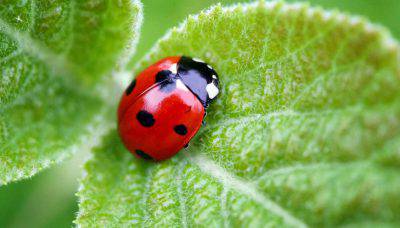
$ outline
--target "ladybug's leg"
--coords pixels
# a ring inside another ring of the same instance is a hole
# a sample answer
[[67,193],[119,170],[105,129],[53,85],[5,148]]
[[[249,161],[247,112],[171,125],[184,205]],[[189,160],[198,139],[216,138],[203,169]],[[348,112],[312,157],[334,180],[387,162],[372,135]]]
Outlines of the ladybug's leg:
[[189,147],[189,143],[185,144],[187,145],[184,145],[183,149],[184,147],[185,149]]
[[205,118],[207,114],[207,112],[204,112],[204,114],[202,122],[202,126],[206,126]]

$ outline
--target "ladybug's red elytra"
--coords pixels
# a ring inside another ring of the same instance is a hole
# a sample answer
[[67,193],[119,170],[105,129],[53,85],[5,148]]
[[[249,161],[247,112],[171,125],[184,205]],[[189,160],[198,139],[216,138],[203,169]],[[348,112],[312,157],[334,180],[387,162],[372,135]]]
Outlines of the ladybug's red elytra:
[[138,157],[148,160],[158,161],[168,159],[187,146],[189,142],[201,127],[208,105],[219,94],[219,83],[218,76],[214,69],[209,65],[198,59],[182,56],[174,56],[165,58],[152,65],[140,73],[130,84],[122,96],[118,110],[118,130],[123,143],[130,152]]

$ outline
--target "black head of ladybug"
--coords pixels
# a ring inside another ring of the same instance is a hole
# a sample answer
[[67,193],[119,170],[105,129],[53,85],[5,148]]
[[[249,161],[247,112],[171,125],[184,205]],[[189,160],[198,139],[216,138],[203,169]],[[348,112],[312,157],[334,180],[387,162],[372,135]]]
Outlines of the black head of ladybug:
[[177,65],[177,73],[182,80],[185,85],[195,94],[202,103],[205,108],[207,108],[210,102],[218,95],[219,91],[219,83],[218,76],[214,69],[209,65],[202,61],[197,59],[184,56],[182,56]]

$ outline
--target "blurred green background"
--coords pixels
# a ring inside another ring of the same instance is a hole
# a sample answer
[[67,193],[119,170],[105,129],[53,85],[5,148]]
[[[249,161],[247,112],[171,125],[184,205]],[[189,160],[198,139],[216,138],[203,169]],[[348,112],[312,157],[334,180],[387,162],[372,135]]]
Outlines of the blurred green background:
[[[71,227],[78,209],[75,193],[78,188],[77,178],[81,177],[81,172],[80,167],[87,154],[82,152],[63,164],[40,173],[31,179],[26,180],[0,187],[0,227]],[[197,13],[201,10],[219,2],[224,5],[237,2],[232,0],[142,0],[144,7],[144,21],[141,36],[134,61],[139,60],[166,31],[173,26],[177,25],[184,20],[187,15]],[[318,5],[328,9],[337,9],[354,14],[362,15],[368,18],[375,23],[379,23],[387,27],[398,40],[400,36],[400,0],[308,0],[313,5]]]

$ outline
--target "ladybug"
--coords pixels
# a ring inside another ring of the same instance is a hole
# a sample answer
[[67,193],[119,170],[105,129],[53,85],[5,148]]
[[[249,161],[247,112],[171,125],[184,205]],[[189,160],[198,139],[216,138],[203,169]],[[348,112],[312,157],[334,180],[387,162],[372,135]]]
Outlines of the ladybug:
[[189,142],[199,130],[202,124],[208,105],[215,99],[219,92],[219,82],[217,73],[211,66],[200,60],[184,56],[174,56],[165,58],[152,65],[143,71],[132,81],[123,94],[118,109],[118,130],[123,143],[128,150],[136,156],[148,160],[159,161],[167,159],[179,152],[182,148],[187,147]]

